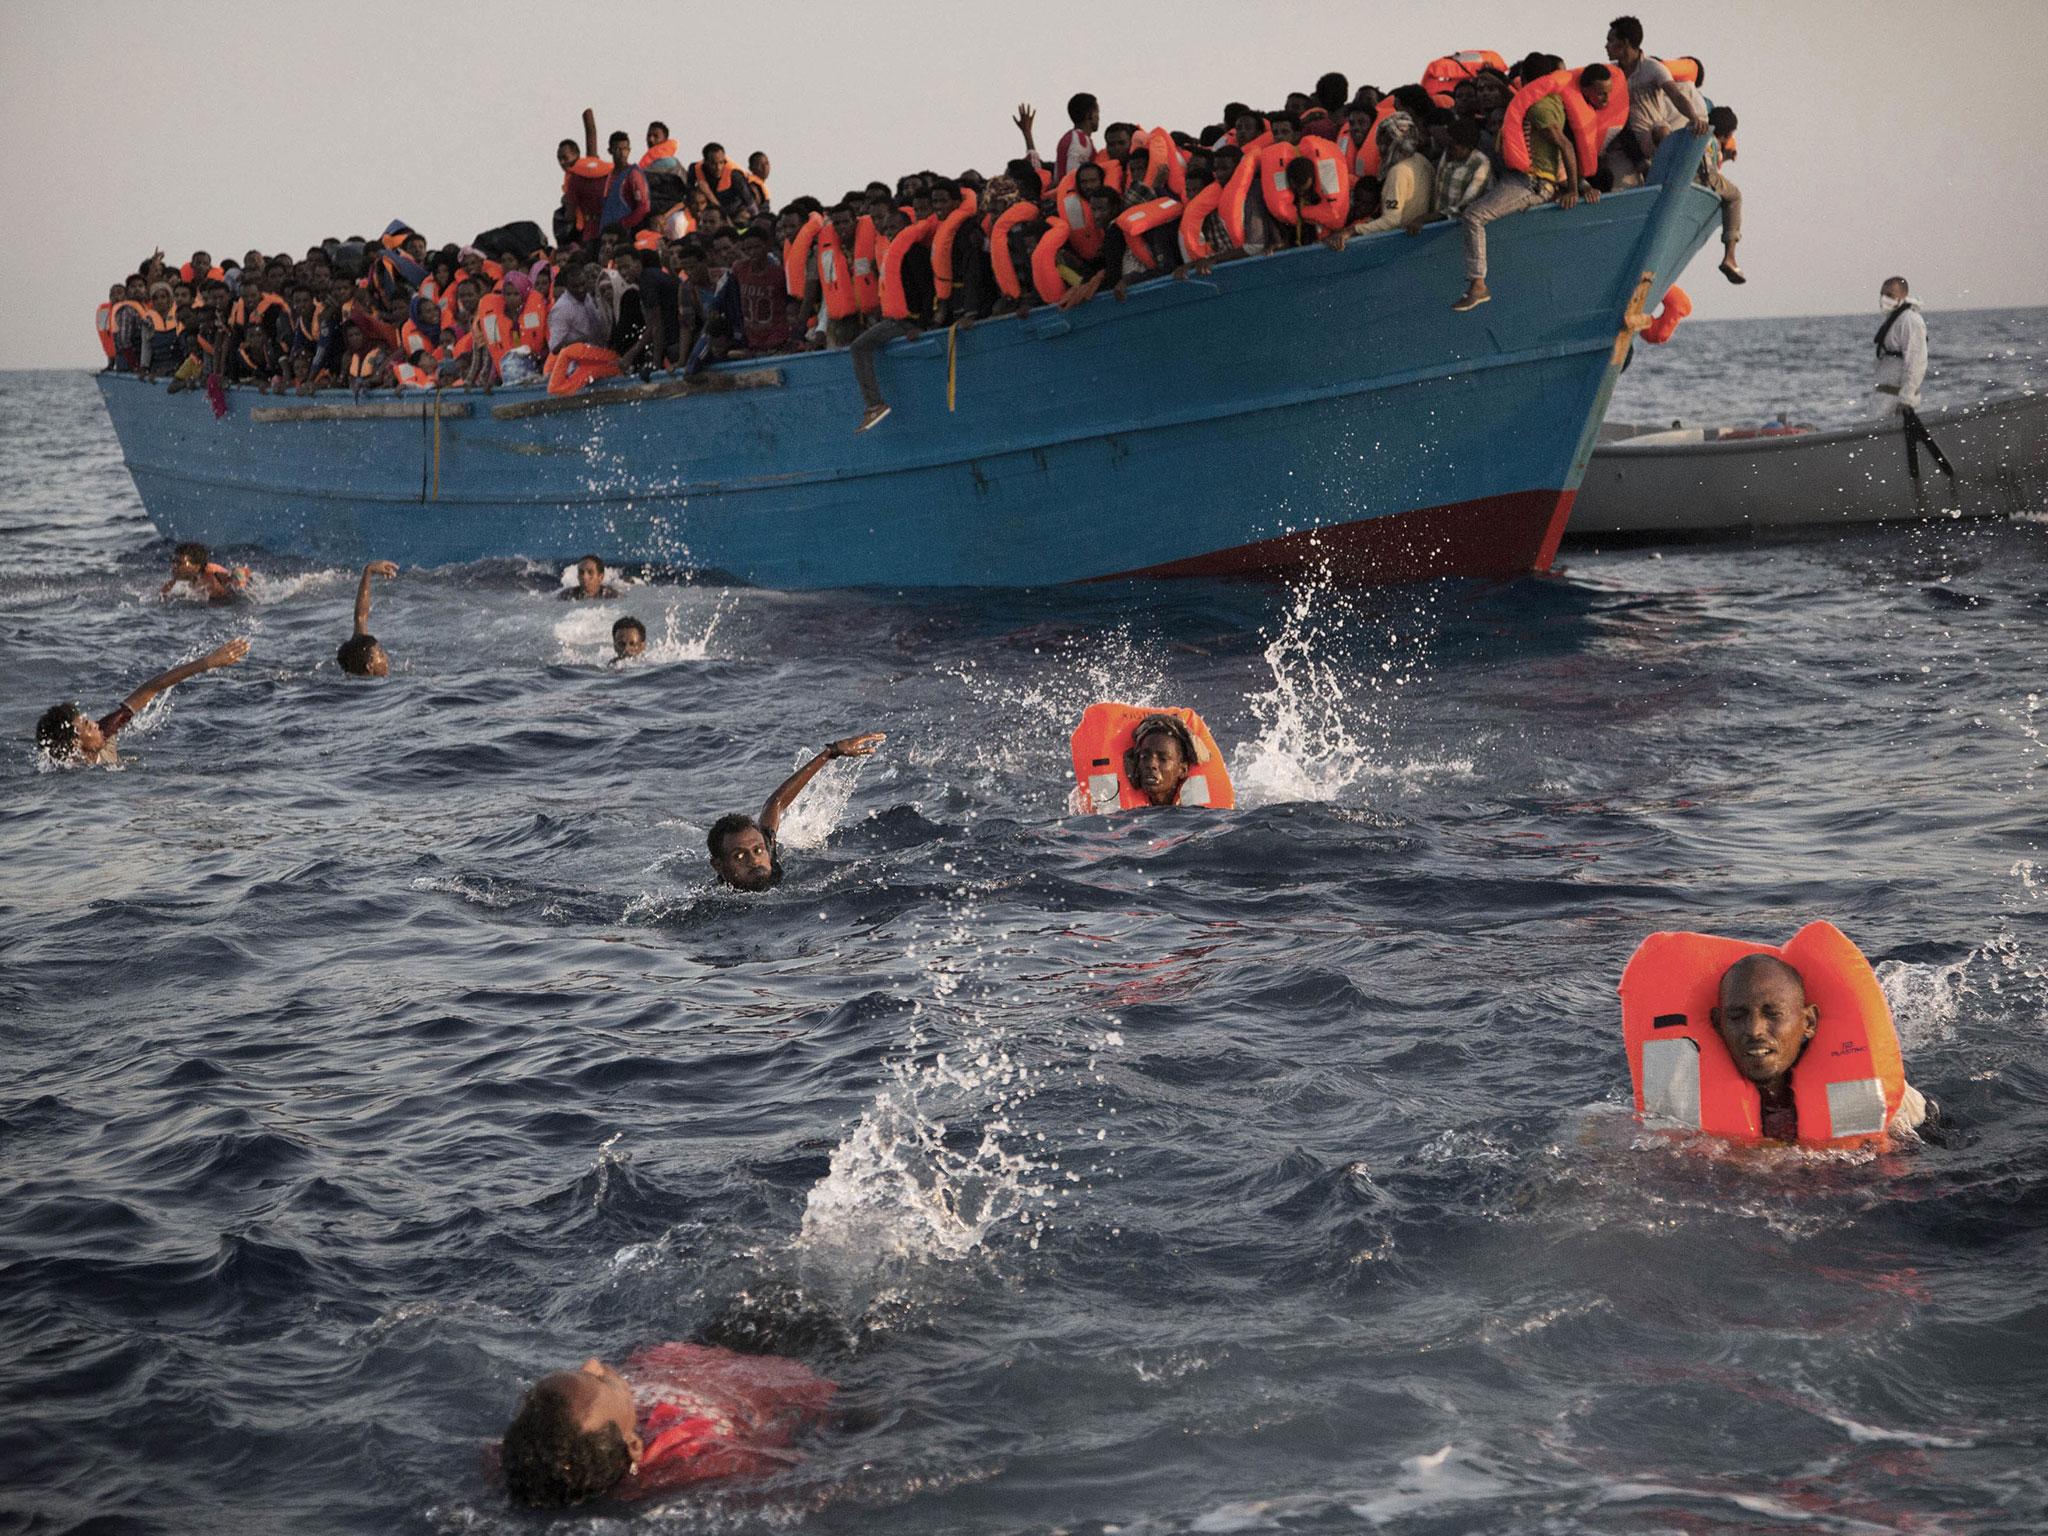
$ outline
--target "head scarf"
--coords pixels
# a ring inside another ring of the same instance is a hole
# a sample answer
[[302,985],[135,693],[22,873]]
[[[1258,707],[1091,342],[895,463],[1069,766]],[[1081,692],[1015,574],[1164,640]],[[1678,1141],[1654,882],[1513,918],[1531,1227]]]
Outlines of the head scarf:
[[440,308],[435,301],[416,294],[411,300],[409,308],[410,318],[430,347],[438,348],[441,342]]
[[1382,167],[1389,166],[1416,153],[1420,143],[1420,131],[1412,115],[1406,111],[1396,109],[1382,121],[1376,130]]

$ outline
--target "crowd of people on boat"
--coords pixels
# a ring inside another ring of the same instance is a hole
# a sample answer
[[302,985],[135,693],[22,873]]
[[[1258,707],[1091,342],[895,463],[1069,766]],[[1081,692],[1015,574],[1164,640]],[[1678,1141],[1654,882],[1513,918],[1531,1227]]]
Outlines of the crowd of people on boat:
[[174,267],[159,250],[110,291],[96,318],[108,366],[213,394],[229,383],[273,391],[480,388],[544,381],[557,394],[621,375],[696,370],[708,361],[849,347],[869,429],[888,413],[872,364],[877,348],[928,327],[958,326],[1043,305],[1070,307],[1151,277],[1208,273],[1214,264],[1449,220],[1461,225],[1467,286],[1457,311],[1486,303],[1486,227],[1499,218],[1552,201],[1565,208],[1645,181],[1662,140],[1681,129],[1710,134],[1699,176],[1724,202],[1722,273],[1739,283],[1740,194],[1723,169],[1736,152],[1734,112],[1704,105],[1700,62],[1647,55],[1640,21],[1621,15],[1606,33],[1607,62],[1569,70],[1558,56],[1534,51],[1513,64],[1488,49],[1437,58],[1416,82],[1384,91],[1332,72],[1266,109],[1235,101],[1198,133],[1103,119],[1098,99],[1083,92],[1067,102],[1068,128],[1045,156],[1029,104],[1014,115],[1023,151],[997,174],[917,172],[851,189],[829,203],[809,195],[775,203],[765,151],[736,163],[716,141],[689,156],[662,121],[648,124],[640,147],[621,129],[600,146],[594,113],[556,149],[562,192],[551,230],[516,222],[443,247],[399,221],[375,239],[326,240],[298,258],[251,249],[238,261],[201,250]]

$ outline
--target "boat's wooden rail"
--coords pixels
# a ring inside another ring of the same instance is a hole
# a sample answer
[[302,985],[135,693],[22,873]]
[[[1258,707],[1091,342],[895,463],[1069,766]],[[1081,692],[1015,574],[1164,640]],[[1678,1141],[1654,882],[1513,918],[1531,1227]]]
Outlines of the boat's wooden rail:
[[785,387],[784,371],[778,367],[725,373],[707,373],[684,379],[674,378],[607,388],[592,388],[575,395],[524,400],[493,406],[490,413],[496,420],[513,420],[614,405],[642,403],[672,398],[729,393],[749,390]]

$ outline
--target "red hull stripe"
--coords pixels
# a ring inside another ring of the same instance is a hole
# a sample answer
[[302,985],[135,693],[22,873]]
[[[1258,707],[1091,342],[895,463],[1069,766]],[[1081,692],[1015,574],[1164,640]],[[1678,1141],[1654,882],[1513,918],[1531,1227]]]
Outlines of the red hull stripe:
[[1346,584],[1365,585],[1452,576],[1508,578],[1549,569],[1569,518],[1574,493],[1533,489],[1328,526],[1100,578],[1104,580],[1195,577],[1276,578],[1328,567],[1333,578]]

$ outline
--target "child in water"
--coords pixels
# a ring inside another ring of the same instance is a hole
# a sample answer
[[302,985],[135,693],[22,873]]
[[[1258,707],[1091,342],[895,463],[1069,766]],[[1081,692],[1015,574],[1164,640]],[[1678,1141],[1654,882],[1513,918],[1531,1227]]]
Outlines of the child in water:
[[707,839],[713,871],[720,882],[737,889],[756,893],[771,888],[783,879],[776,842],[780,821],[797,796],[823,766],[836,758],[870,756],[886,738],[881,732],[868,732],[830,743],[773,791],[757,820],[736,812],[720,817],[710,828]]
[[642,1498],[697,1482],[723,1478],[768,1476],[803,1459],[790,1445],[800,1431],[823,1420],[837,1387],[792,1358],[741,1354],[711,1346],[667,1342],[639,1351],[625,1362],[625,1375],[596,1359],[541,1378],[528,1392],[502,1438],[502,1465],[508,1494],[516,1504],[562,1508],[605,1493],[620,1499]]
[[232,603],[244,592],[249,575],[247,567],[228,568],[211,562],[208,547],[197,542],[181,542],[174,549],[169,577],[160,588],[160,598],[168,598],[181,585],[186,585],[212,605]]
[[615,648],[614,662],[621,661],[642,655],[647,645],[647,630],[642,622],[628,615],[616,621],[612,628],[612,636]]
[[203,672],[234,665],[248,655],[249,641],[237,637],[199,659],[173,668],[138,687],[111,713],[96,721],[85,714],[75,702],[53,706],[39,718],[35,732],[38,746],[57,763],[114,765],[119,760],[112,741],[157,694]]
[[[1791,1072],[1816,1030],[1820,1011],[1808,1001],[1804,979],[1795,967],[1771,955],[1751,954],[1731,965],[1720,979],[1718,1004],[1710,1015],[1739,1072],[1759,1090],[1762,1134],[1771,1140],[1797,1140],[1797,1117]],[[1889,1131],[1919,1131],[1935,1120],[1934,1108],[1920,1091],[1907,1084],[1899,1106],[1885,1129]]]
[[388,656],[375,637],[366,630],[371,604],[371,577],[396,578],[399,569],[393,561],[381,560],[371,562],[363,568],[354,605],[354,628],[352,636],[337,649],[337,661],[343,671],[352,676],[379,678],[387,677],[390,669]]

